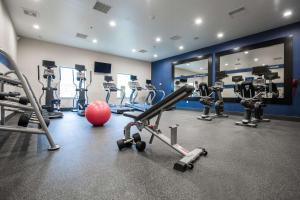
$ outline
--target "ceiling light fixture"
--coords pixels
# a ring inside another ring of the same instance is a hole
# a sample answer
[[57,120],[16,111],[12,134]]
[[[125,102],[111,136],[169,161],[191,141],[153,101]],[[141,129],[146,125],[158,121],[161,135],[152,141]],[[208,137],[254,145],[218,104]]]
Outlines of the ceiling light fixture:
[[228,63],[225,63],[225,66],[228,66]]
[[160,37],[156,37],[155,41],[157,42],[161,42],[161,38]]
[[40,28],[41,27],[37,24],[34,24],[33,27],[34,29],[39,30]]
[[241,48],[239,47],[235,47],[234,50],[237,51]]
[[201,25],[202,23],[203,22],[201,18],[196,18],[194,22],[196,25]]
[[97,39],[93,39],[92,41],[94,44],[98,43],[98,40]]
[[156,58],[159,56],[156,54],[154,54],[153,57]]
[[198,69],[203,70],[203,68],[201,67]]
[[291,16],[293,13],[291,10],[287,10],[283,12],[283,17],[287,18]]
[[185,65],[189,66],[191,64],[188,63]]
[[111,27],[115,27],[117,25],[115,21],[113,20],[112,19],[109,23],[109,24]]
[[185,47],[181,45],[180,47],[179,45],[179,50],[183,50],[184,48]]
[[293,36],[293,34],[290,34],[289,37],[292,38]]
[[217,38],[221,39],[222,38],[224,37],[224,33],[220,32],[217,34]]
[[136,49],[132,49],[132,51],[134,54],[137,50]]
[[238,70],[240,68],[236,67],[235,66],[235,70]]
[[198,57],[198,58],[202,58],[204,56],[201,55],[199,56]]
[[248,54],[250,52],[246,51],[245,50],[244,54]]
[[259,59],[258,58],[254,58],[254,61],[257,62],[258,62]]

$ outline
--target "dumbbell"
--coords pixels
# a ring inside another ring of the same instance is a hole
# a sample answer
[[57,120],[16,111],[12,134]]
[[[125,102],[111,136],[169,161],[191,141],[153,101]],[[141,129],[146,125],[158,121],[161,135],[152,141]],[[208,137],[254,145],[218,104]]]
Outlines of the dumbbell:
[[144,151],[145,147],[146,147],[146,143],[145,142],[141,140],[141,137],[139,133],[136,133],[132,135],[132,137],[136,145],[136,149],[141,152]]
[[32,113],[30,112],[25,112],[22,114],[21,115],[18,121],[18,126],[27,127],[30,121]]

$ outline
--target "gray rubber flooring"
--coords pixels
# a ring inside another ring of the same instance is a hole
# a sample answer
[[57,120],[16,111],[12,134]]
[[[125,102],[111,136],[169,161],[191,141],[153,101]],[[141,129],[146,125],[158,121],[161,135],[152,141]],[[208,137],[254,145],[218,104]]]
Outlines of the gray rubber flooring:
[[[169,135],[169,125],[180,124],[178,139],[180,144],[190,150],[197,147],[206,147],[209,156],[200,158],[195,164],[194,169],[184,173],[173,170],[173,165],[181,156],[157,139],[152,145],[147,145],[145,152],[141,153],[134,148],[119,152],[115,141],[121,138],[124,125],[131,120],[121,116],[112,116],[111,120],[103,127],[94,128],[83,118],[78,116],[74,113],[65,113],[65,118],[58,120],[53,120],[50,126],[54,139],[62,147],[58,152],[47,152],[48,143],[43,136],[20,134],[12,134],[0,133],[0,200],[16,199],[29,200],[39,199],[59,200],[66,199],[75,200],[84,199],[91,200],[95,199],[112,200],[124,199],[128,200],[169,199],[191,200],[201,199],[205,200],[246,199],[273,199],[300,200],[300,123],[275,120],[269,123],[261,123],[257,129],[232,125],[240,116],[232,116],[228,119],[216,119],[212,122],[200,121],[196,119],[198,112],[177,110],[165,112],[162,118],[161,129]],[[144,132],[142,136],[144,140],[148,141],[150,135]]]

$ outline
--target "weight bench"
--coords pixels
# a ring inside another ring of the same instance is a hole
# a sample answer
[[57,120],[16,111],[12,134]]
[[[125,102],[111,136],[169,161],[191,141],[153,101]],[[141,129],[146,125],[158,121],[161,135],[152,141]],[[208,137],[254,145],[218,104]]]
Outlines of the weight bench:
[[[191,151],[189,151],[184,148],[177,143],[177,129],[179,125],[170,126],[171,132],[171,138],[167,137],[166,135],[162,134],[161,130],[158,128],[162,113],[167,110],[173,105],[177,102],[191,95],[194,91],[194,87],[186,85],[179,89],[169,95],[164,99],[151,107],[145,112],[125,112],[123,115],[134,119],[134,121],[127,124],[124,129],[124,134],[125,138],[117,141],[117,144],[120,150],[126,147],[131,147],[134,142],[138,151],[143,151],[146,146],[146,142],[142,141],[139,133],[133,134],[131,137],[130,130],[132,126],[136,126],[139,131],[146,130],[152,135],[149,142],[151,144],[153,141],[154,137],[156,137],[183,156],[184,157],[174,164],[174,169],[184,172],[188,169],[193,169],[193,163],[201,156],[205,156],[208,154],[204,148],[197,148]],[[150,124],[150,120],[156,117],[155,124]]]

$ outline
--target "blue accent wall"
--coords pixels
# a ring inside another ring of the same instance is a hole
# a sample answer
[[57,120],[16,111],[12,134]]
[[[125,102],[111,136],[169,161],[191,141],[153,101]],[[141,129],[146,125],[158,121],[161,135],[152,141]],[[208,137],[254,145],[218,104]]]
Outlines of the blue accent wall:
[[[152,81],[155,86],[159,88],[159,83],[162,83],[162,89],[164,89],[167,95],[173,90],[172,73],[172,63],[176,61],[195,57],[200,55],[213,54],[212,66],[213,82],[215,81],[215,73],[216,69],[215,62],[215,53],[231,49],[235,47],[240,47],[262,42],[282,37],[286,37],[292,34],[293,36],[293,79],[300,79],[300,22],[297,23],[267,31],[252,35],[227,42],[204,48],[190,52],[168,58],[151,63],[152,77]],[[273,115],[300,116],[300,87],[293,94],[293,101],[292,105],[279,105],[275,104],[269,105],[265,108],[265,113]],[[182,101],[177,103],[176,107],[180,108],[191,109],[202,109],[202,106],[200,102],[186,101]],[[238,103],[225,103],[225,110],[229,111],[238,112],[243,112],[243,107]]]

